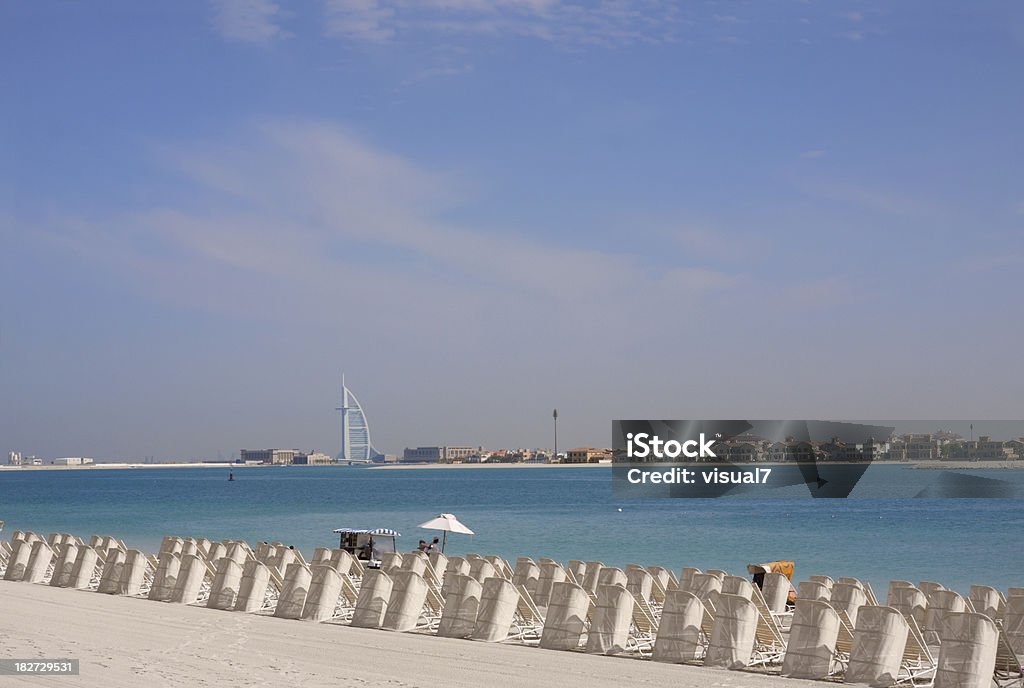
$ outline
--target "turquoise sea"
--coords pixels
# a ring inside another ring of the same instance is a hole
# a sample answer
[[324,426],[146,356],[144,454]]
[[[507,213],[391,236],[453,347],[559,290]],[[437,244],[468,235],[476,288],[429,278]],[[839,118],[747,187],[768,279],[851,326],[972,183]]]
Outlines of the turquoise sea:
[[[937,581],[965,593],[972,582],[1000,587],[1024,586],[1024,501],[1012,499],[872,499],[818,500],[804,499],[630,500],[612,496],[610,468],[524,468],[372,470],[346,467],[248,467],[235,469],[235,482],[228,482],[228,469],[209,468],[41,471],[0,471],[0,520],[6,521],[4,536],[16,529],[69,532],[85,537],[93,533],[117,535],[133,547],[155,552],[163,535],[284,541],[310,554],[314,547],[335,545],[337,527],[392,527],[402,532],[398,548],[408,551],[433,534],[415,526],[442,512],[452,512],[478,534],[449,537],[447,553],[495,553],[510,559],[522,555],[602,561],[610,566],[637,563],[718,568],[742,574],[747,563],[784,559],[795,559],[798,580],[813,574],[853,576],[869,581],[881,595],[889,578]],[[864,479],[877,487],[901,481],[927,480],[933,472],[897,466],[874,466]],[[975,471],[974,475],[1024,484],[1024,471]]]

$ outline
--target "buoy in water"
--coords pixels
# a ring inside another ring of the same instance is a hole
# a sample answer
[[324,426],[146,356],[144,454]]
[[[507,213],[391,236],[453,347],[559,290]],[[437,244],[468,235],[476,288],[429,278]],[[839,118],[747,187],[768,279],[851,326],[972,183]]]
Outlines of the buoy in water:
[[234,481],[234,477],[233,472],[229,472],[229,476],[228,480],[230,481]]

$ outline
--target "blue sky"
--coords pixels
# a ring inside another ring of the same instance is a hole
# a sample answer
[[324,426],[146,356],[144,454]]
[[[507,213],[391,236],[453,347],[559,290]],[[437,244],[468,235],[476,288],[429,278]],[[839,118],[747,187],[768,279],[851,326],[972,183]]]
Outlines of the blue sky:
[[4,3],[0,9],[0,450],[107,458],[229,456],[241,447],[292,446],[337,451],[334,407],[342,370],[367,409],[377,447],[388,452],[420,444],[547,445],[551,407],[559,406],[562,445],[609,443],[610,419],[623,417],[1024,418],[1021,282],[1024,261],[1023,8],[1015,2],[864,2],[860,0],[670,3],[657,0],[335,0],[290,4],[261,0],[167,3]]

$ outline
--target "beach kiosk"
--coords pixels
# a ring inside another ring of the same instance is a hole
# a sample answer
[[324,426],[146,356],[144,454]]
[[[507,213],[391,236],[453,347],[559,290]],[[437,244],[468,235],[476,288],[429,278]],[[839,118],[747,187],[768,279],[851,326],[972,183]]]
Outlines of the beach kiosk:
[[396,530],[388,528],[364,529],[340,528],[332,531],[339,536],[339,548],[346,550],[360,561],[366,562],[367,568],[380,568],[382,553],[388,551],[397,552],[396,539],[400,534]]

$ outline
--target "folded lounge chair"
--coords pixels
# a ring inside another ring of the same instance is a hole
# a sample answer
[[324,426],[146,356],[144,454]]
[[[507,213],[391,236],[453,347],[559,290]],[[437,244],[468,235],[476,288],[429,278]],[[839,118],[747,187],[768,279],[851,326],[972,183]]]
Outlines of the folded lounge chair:
[[540,648],[559,650],[578,650],[587,625],[586,619],[591,600],[583,587],[568,581],[560,581],[552,585],[548,606],[539,643]]

